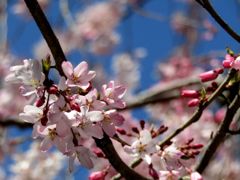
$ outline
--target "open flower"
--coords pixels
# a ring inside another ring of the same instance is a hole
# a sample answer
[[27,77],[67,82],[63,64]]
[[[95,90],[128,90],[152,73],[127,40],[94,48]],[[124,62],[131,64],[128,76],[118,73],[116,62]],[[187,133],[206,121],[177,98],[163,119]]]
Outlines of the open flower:
[[126,88],[122,86],[116,86],[114,81],[110,81],[107,86],[106,84],[102,86],[102,97],[105,102],[107,102],[108,105],[115,108],[123,108],[125,107],[125,103],[122,99],[126,91]]
[[144,160],[149,164],[151,164],[151,153],[157,152],[156,151],[157,149],[153,139],[152,138],[151,133],[147,130],[142,130],[141,132],[140,130],[140,135],[138,139],[137,140],[133,142],[131,146],[124,146],[124,150],[128,153],[136,157],[140,157]]
[[72,64],[68,61],[64,61],[62,64],[62,67],[64,72],[68,79],[67,80],[67,84],[70,86],[75,87],[73,86],[78,86],[83,89],[87,89],[90,85],[89,81],[91,81],[95,76],[96,75],[94,71],[88,71],[88,66],[87,62],[84,61],[79,64],[73,69],[73,68]]
[[24,60],[23,61],[24,65],[20,65],[12,66],[10,69],[10,74],[6,76],[5,80],[8,82],[15,83],[22,83],[22,84],[31,86],[36,87],[43,83],[45,77],[41,70],[41,63],[38,61],[36,60],[26,59]]
[[31,105],[26,105],[24,108],[24,112],[19,114],[19,117],[25,121],[31,123],[35,123],[43,117],[43,113],[42,109],[39,108]]

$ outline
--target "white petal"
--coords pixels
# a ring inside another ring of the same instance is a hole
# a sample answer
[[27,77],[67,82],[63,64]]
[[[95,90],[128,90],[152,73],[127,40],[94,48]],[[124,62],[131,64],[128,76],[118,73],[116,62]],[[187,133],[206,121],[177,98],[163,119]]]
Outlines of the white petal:
[[87,117],[90,121],[95,122],[102,121],[104,118],[104,116],[102,112],[100,111],[91,111],[87,113]]

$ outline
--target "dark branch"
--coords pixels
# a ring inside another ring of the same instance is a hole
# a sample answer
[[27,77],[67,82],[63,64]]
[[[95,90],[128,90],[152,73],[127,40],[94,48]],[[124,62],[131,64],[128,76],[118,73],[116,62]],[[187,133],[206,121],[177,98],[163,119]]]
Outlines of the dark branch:
[[53,31],[46,17],[41,8],[36,0],[24,0],[30,12],[38,26],[50,49],[53,56],[55,60],[56,64],[56,68],[58,69],[59,73],[61,76],[65,76],[61,67],[62,62],[67,60],[60,45],[58,40]]
[[14,126],[22,129],[31,128],[34,126],[32,124],[23,122],[23,121],[12,118],[6,118],[8,119],[1,120],[0,123],[0,127],[7,127]]
[[202,104],[200,106],[195,112],[189,120],[177,129],[165,139],[160,143],[161,148],[162,147],[166,144],[170,142],[172,138],[173,138],[183,131],[185,129],[195,122],[197,122],[201,116],[202,114],[202,113],[207,106],[211,104],[214,99],[222,93],[228,83],[235,74],[237,70],[231,69],[228,74],[228,75],[225,79],[217,89],[209,98],[209,99]]
[[103,139],[99,139],[95,138],[94,139],[98,147],[102,150],[112,166],[114,167],[116,171],[117,171],[127,180],[131,180],[135,179],[140,180],[146,180],[148,179],[144,177],[137,173],[125,164],[121,159],[113,146],[113,145],[110,139],[107,135],[106,136],[105,134]]
[[240,42],[240,36],[226,23],[214,9],[210,3],[209,0],[196,0],[196,2],[198,2],[202,7],[208,11],[208,12],[221,27],[234,39],[238,42]]
[[211,159],[215,153],[217,149],[222,142],[224,142],[225,137],[229,130],[229,127],[232,121],[235,114],[239,108],[240,104],[240,98],[238,94],[237,94],[235,98],[228,108],[224,119],[222,123],[216,133],[212,140],[206,148],[204,154],[196,167],[196,171],[199,171],[197,172],[202,173],[208,165]]
[[227,134],[228,133],[231,135],[239,135],[240,133],[240,129],[236,130],[232,131],[234,130],[228,130]]

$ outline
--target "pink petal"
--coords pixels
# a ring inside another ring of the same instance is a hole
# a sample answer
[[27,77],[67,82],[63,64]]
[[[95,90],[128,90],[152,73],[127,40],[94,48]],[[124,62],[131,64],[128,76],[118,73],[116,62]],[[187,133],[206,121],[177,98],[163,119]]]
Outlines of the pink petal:
[[81,63],[77,65],[74,69],[74,76],[79,77],[82,75],[86,74],[87,70],[88,70],[88,66],[87,62],[83,61]]
[[102,121],[104,118],[104,116],[102,112],[100,111],[91,111],[89,112],[88,112],[86,116],[88,117],[90,121],[95,122]]
[[90,169],[93,168],[93,163],[90,157],[90,154],[88,149],[83,147],[78,147],[78,151],[75,153],[77,153],[77,157],[79,161],[81,164],[82,165],[85,167]]
[[104,131],[108,136],[113,137],[115,135],[116,131],[115,127],[113,123],[109,123],[108,121],[104,121],[103,120],[102,125]]
[[88,126],[84,126],[84,132],[90,136],[97,137],[95,138],[102,139],[103,137],[103,133],[102,129],[99,125],[95,125],[91,124]]
[[41,143],[40,148],[41,151],[45,152],[49,150],[52,146],[52,142],[50,138],[47,136],[46,136]]
[[71,77],[73,73],[73,68],[72,64],[68,61],[64,61],[62,64],[62,68],[64,72],[64,73],[68,78],[72,78]]

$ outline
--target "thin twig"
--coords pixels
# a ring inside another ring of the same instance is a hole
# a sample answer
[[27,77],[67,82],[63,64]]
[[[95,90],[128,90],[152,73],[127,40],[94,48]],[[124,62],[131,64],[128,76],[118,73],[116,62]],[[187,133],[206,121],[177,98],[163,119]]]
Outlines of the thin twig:
[[205,0],[199,1],[201,0],[196,0],[196,2],[200,4],[203,8],[207,10],[208,12],[221,27],[234,39],[238,42],[240,42],[240,36],[226,23],[214,9],[209,1],[210,0]]
[[226,132],[232,135],[239,135],[240,133],[240,129],[236,130],[232,131],[234,130],[229,130]]
[[205,169],[209,163],[211,159],[215,153],[217,149],[222,142],[224,142],[224,139],[229,130],[229,127],[232,121],[235,114],[239,108],[240,104],[240,96],[237,94],[235,97],[235,98],[228,108],[224,119],[219,128],[215,134],[215,135],[209,144],[206,148],[206,149],[203,156],[202,157],[196,167],[196,171],[197,171],[200,173],[202,173]]
[[146,180],[148,179],[144,177],[137,173],[132,169],[125,164],[121,159],[113,146],[113,145],[109,137],[105,134],[103,138],[104,139],[100,139],[94,138],[94,139],[98,147],[102,150],[112,166],[116,169],[115,170],[119,172],[125,179],[130,180],[136,179],[139,180]]
[[0,120],[0,127],[8,127],[13,126],[17,127],[21,129],[32,128],[33,126],[32,124],[23,122],[23,121],[17,119],[11,118],[6,118],[8,119]]
[[189,126],[195,122],[198,121],[202,114],[202,113],[207,106],[212,103],[213,100],[222,93],[228,83],[234,75],[236,72],[236,70],[232,69],[231,69],[228,74],[228,75],[225,79],[220,85],[217,89],[209,98],[209,99],[199,106],[199,107],[187,122],[182,125],[182,126],[177,129],[165,139],[160,143],[161,148],[162,147],[169,142],[170,142],[170,140],[180,133]]

